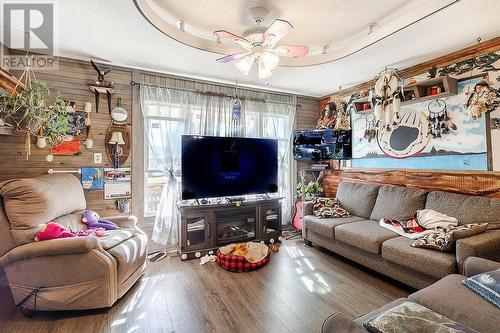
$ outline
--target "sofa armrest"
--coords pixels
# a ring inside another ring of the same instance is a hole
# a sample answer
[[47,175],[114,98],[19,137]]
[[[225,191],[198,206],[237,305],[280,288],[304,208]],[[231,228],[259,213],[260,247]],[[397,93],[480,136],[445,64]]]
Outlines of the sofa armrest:
[[103,219],[109,220],[110,221],[116,224],[120,227],[125,228],[136,228],[137,226],[137,217],[133,215],[119,215],[121,216],[116,216],[104,217]]
[[14,262],[26,259],[38,257],[59,255],[64,254],[75,254],[86,253],[94,249],[100,248],[98,240],[95,236],[87,236],[85,237],[56,239],[29,243],[14,248],[3,256],[0,260],[0,265],[4,266]]
[[307,215],[313,215],[313,202],[311,201],[304,201],[302,205],[302,217],[306,216]]
[[338,333],[342,332],[359,333],[367,333],[368,330],[358,323],[348,317],[342,313],[334,313],[328,317],[323,323],[321,329],[321,333]]
[[483,233],[457,240],[456,245],[456,256],[458,265],[460,272],[463,272],[463,267],[465,260],[469,257],[478,257],[496,261],[500,261],[500,230],[491,230]]
[[500,262],[498,262],[482,258],[474,257],[468,257],[464,263],[464,276],[471,277],[478,274],[498,269],[500,269]]

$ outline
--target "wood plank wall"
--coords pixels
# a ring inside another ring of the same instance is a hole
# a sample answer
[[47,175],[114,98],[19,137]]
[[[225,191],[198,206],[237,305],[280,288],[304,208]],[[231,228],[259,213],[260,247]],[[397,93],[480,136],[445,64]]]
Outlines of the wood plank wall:
[[500,172],[482,172],[460,171],[438,171],[416,170],[394,170],[372,169],[346,169],[341,171],[327,170],[323,179],[323,186],[326,196],[330,197],[334,197],[336,193],[338,185],[340,181],[348,181],[362,183],[385,184],[424,189],[429,191],[438,190],[474,195],[488,196],[493,197],[500,198]]
[[[53,162],[46,162],[45,156],[49,153],[49,149],[39,149],[33,144],[31,150],[32,154],[29,160],[25,160],[24,135],[0,136],[0,181],[5,179],[32,177],[46,174],[49,168],[58,169],[72,169],[86,166],[111,167],[112,163],[108,160],[105,150],[105,135],[111,120],[107,107],[106,95],[101,97],[99,113],[96,113],[94,95],[87,86],[96,80],[96,74],[89,62],[64,58],[60,58],[58,71],[36,71],[36,78],[47,82],[53,96],[59,92],[63,99],[75,101],[77,110],[83,110],[86,101],[92,102],[92,112],[90,117],[92,122],[90,135],[94,141],[93,149],[86,149],[82,142],[81,147],[82,152],[80,156],[55,156]],[[112,107],[116,106],[117,97],[121,97],[125,109],[129,111],[129,122],[132,118],[131,116],[132,90],[130,84],[132,72],[130,69],[116,67],[106,78],[114,82],[116,92],[112,100]],[[104,191],[86,191],[87,206],[91,209],[100,211],[115,210],[115,200],[104,200]],[[96,151],[103,154],[103,165],[93,165],[93,155]],[[131,155],[124,166],[131,166]],[[18,78],[19,72],[13,72]],[[107,64],[102,67],[108,68]]]

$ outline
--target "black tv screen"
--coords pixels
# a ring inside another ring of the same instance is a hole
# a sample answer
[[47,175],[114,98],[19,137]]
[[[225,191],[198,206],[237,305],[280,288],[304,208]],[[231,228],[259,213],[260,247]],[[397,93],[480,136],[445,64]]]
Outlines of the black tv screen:
[[182,135],[182,200],[217,197],[235,196],[253,194],[274,193],[278,191],[278,140],[270,139],[198,136]]
[[294,158],[297,160],[313,161],[328,160],[347,160],[352,158],[351,130],[335,131],[332,129],[326,129],[324,130],[296,130],[294,133]]

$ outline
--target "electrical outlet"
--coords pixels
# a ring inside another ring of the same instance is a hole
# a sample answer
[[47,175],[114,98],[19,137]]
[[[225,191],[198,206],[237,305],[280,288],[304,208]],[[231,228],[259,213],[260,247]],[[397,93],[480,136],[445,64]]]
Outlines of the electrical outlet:
[[93,163],[96,164],[102,164],[102,153],[94,153],[93,156]]

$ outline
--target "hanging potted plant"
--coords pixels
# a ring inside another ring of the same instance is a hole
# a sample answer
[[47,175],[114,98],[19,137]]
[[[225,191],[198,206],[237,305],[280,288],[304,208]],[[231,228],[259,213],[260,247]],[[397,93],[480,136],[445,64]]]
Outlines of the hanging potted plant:
[[56,145],[62,142],[66,133],[69,129],[69,125],[65,103],[58,95],[51,104],[46,103],[47,97],[51,94],[45,81],[40,81],[28,82],[25,88],[21,92],[14,96],[6,96],[0,108],[0,117],[4,122],[15,130],[26,134],[25,148],[27,153],[27,159],[30,154],[31,136],[43,139],[37,144],[42,148],[47,144]]

